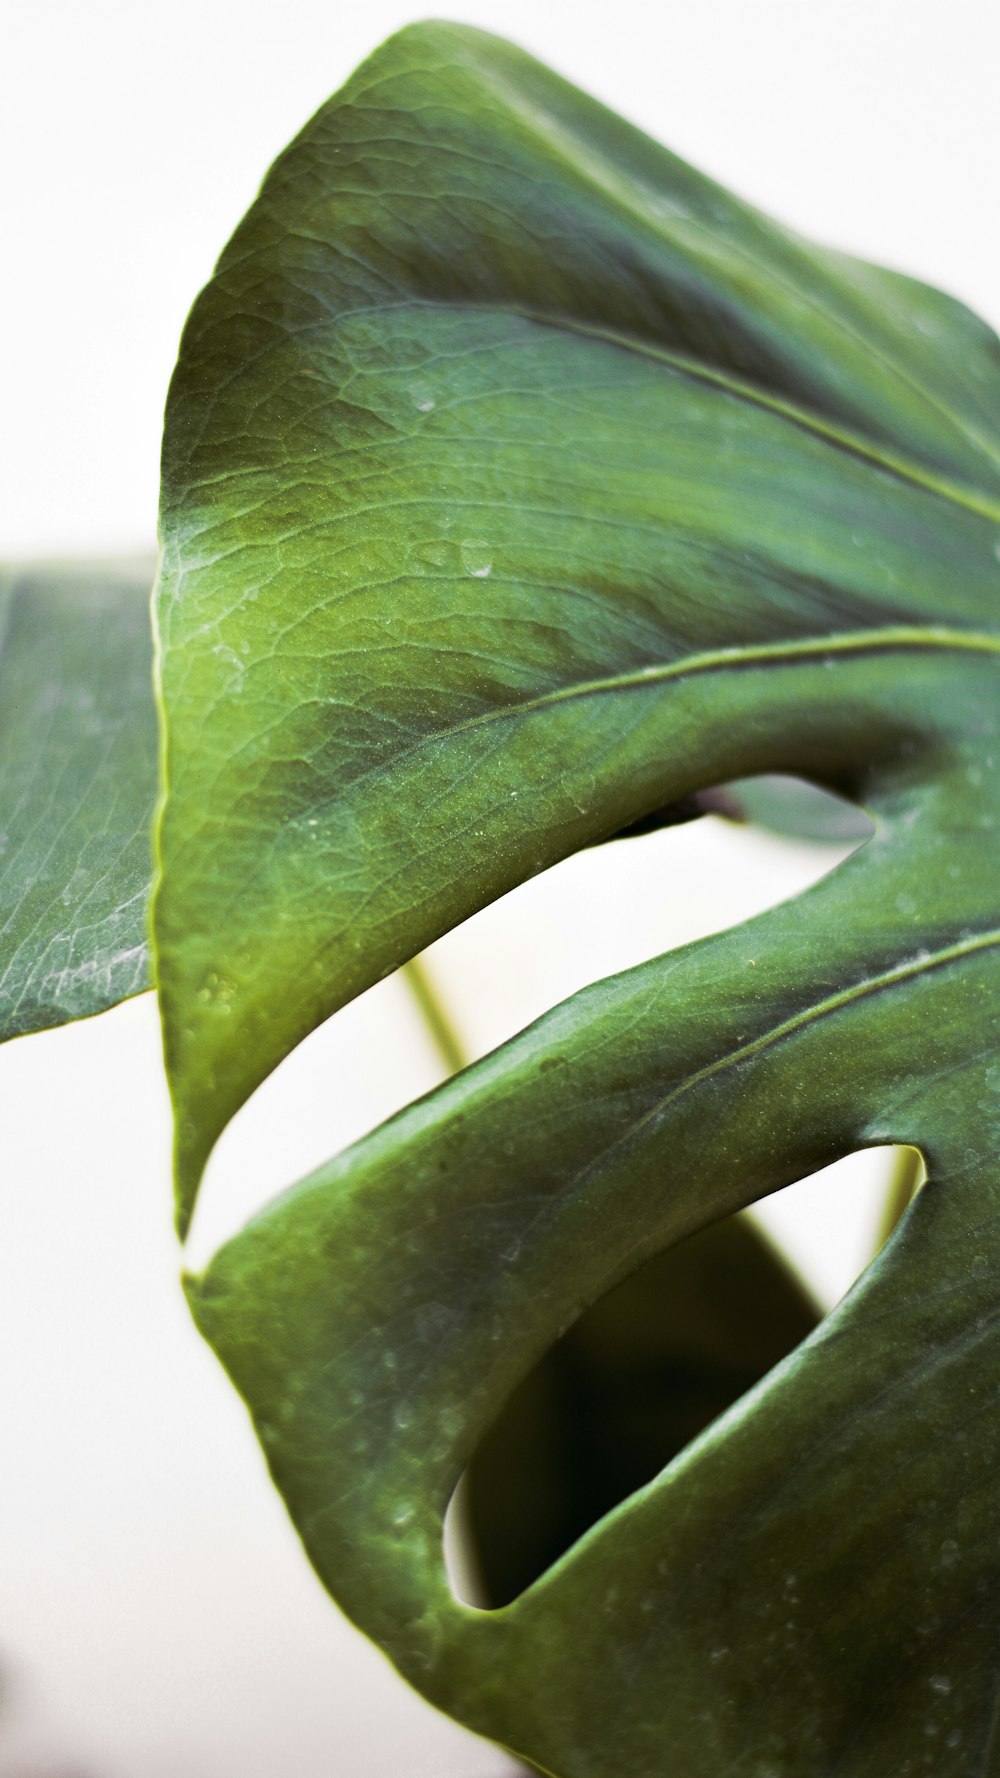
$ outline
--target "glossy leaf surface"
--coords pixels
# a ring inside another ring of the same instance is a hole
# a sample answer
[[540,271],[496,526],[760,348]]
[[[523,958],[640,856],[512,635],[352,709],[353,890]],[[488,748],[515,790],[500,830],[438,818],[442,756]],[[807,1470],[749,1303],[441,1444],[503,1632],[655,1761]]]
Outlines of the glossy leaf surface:
[[[728,779],[785,771],[832,787],[869,809],[873,839],[811,892],[755,921],[586,990],[315,1174],[228,1244],[190,1291],[195,1315],[250,1403],[269,1461],[315,1566],[335,1597],[433,1701],[563,1778],[981,1772],[994,1764],[1000,1579],[993,1377],[997,1362],[997,751],[1000,716],[1000,356],[992,333],[946,296],[791,238],[508,46],[452,26],[426,26],[390,41],[307,128],[274,169],[191,317],[172,391],[164,459],[164,569],[160,598],[167,775],[155,924],[184,1220],[212,1141],[256,1084],[317,1021],[476,907],[563,855]],[[455,1602],[443,1567],[442,1517],[458,1478],[507,1398],[583,1309],[673,1243],[854,1148],[893,1141],[920,1147],[929,1179],[860,1286],[796,1353],[505,1609],[483,1614]]]
[[760,737],[759,758],[718,723],[710,756],[678,739],[725,653],[763,649],[939,618],[975,623],[995,584],[1000,465],[989,428],[996,363],[988,330],[937,293],[800,244],[506,46],[451,27],[408,32],[356,77],[277,164],[190,318],[171,394],[164,452],[161,629],[167,784],[157,925],[168,1056],[178,1107],[178,1168],[186,1209],[212,1141],[251,1090],[314,1024],[477,906],[563,855],[708,782],[769,767],[845,769],[807,734],[784,758],[774,735]]
[[80,564],[34,564],[0,574],[0,1040],[94,1014],[149,986],[146,914],[151,863],[150,830],[156,785],[156,720],[153,702],[149,596],[153,564],[139,561]]

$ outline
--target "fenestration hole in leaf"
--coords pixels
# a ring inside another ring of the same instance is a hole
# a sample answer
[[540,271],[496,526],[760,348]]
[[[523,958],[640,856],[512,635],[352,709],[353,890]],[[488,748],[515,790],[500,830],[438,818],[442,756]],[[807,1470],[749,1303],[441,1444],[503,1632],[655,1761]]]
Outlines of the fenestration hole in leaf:
[[[723,1412],[742,1397],[812,1332],[824,1315],[817,1301],[753,1219],[741,1214],[705,1230],[651,1261],[586,1311],[521,1383],[480,1445],[453,1497],[445,1527],[451,1585],[462,1603],[493,1610],[514,1600],[608,1512],[649,1481]],[[874,1256],[922,1181],[922,1164],[913,1149],[877,1151],[884,1158],[874,1204],[870,1188],[866,1259]],[[802,1183],[818,1198],[844,1178],[843,1161]]]

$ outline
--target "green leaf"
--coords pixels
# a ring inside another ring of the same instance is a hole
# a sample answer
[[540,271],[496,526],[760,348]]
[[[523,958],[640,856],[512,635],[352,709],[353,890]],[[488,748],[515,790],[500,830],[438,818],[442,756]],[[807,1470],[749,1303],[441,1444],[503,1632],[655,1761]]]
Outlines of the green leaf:
[[706,752],[686,714],[743,652],[747,666],[839,636],[978,620],[995,584],[1000,468],[990,415],[998,378],[992,335],[947,298],[794,240],[507,46],[451,26],[405,32],[360,71],[276,165],[190,317],[171,391],[164,448],[160,598],[166,777],[156,924],[168,1062],[178,1109],[178,1170],[183,1220],[215,1137],[261,1079],[318,1021],[467,914],[537,869],[702,785],[755,771],[837,766],[822,735],[745,737],[719,721]]
[[156,723],[152,692],[149,591],[154,571],[150,562],[119,561],[81,565],[37,564],[0,570],[0,930],[4,937],[0,979],[0,1040],[98,1013],[150,985],[145,911],[151,865],[149,832],[156,787]]
[[[454,26],[415,27],[380,49],[280,159],[191,316],[170,398],[165,449],[160,625],[167,781],[154,919],[184,1223],[211,1143],[257,1083],[320,1019],[469,912],[563,855],[729,780],[783,772],[826,785],[870,811],[874,837],[812,891],[750,923],[588,989],[303,1182],[230,1243],[189,1287],[194,1313],[250,1404],[270,1464],[316,1569],[339,1602],[431,1700],[560,1778],[877,1776],[932,1767],[946,1778],[993,1768],[1000,1589],[997,1416],[998,898],[1000,350],[990,330],[945,296],[792,238],[508,46]],[[672,1244],[855,1148],[895,1142],[920,1149],[929,1179],[850,1298],[795,1353],[501,1612],[456,1603],[444,1572],[442,1517],[459,1476],[513,1391],[586,1307]]]

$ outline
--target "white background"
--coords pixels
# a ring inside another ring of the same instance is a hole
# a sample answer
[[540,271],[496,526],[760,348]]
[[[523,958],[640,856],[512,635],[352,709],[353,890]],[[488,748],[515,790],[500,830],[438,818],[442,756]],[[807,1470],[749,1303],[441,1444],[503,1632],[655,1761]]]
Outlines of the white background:
[[[0,1504],[0,1778],[348,1778],[497,1778],[506,1762],[422,1706],[326,1602],[300,1554],[230,1388],[184,1318],[169,1227],[168,1131],[153,1009],[148,997],[88,1025],[21,1041],[0,1054],[4,1174],[0,1341],[4,1357]],[[364,9],[308,0],[154,0],[142,5],[40,3],[7,20],[0,83],[4,226],[0,555],[49,555],[150,548],[154,534],[158,440],[164,393],[185,312],[274,154],[375,43],[415,13],[377,0]],[[802,231],[944,285],[997,322],[997,79],[1000,21],[987,0],[924,9],[912,0],[702,0],[700,5],[469,3],[436,11],[510,35],[714,175]],[[435,960],[472,1049],[485,1048],[586,979],[767,906],[829,867],[829,856],[708,824],[573,860],[446,941]],[[202,1254],[256,1202],[434,1081],[437,1068],[402,987],[388,982],[312,1038],[237,1121],[213,1162],[195,1243]],[[794,1193],[783,1220],[817,1287],[832,1301],[863,1260],[875,1213],[870,1178],[841,1173]]]

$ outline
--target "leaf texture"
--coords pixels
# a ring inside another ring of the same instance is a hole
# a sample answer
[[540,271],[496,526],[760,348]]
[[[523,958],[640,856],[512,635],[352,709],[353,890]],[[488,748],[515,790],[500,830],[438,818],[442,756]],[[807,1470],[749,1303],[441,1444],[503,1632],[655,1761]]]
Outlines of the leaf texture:
[[[992,335],[956,305],[910,282],[804,247],[504,45],[451,27],[430,27],[398,37],[313,122],[275,168],[190,318],[171,394],[164,453],[161,632],[167,786],[156,928],[168,1055],[178,1106],[178,1169],[185,1211],[213,1140],[250,1091],[317,1021],[476,907],[557,858],[692,788],[692,767],[665,712],[658,755],[633,737],[669,681],[808,639],[939,621],[976,624],[996,582],[1000,463],[988,419],[999,375]],[[832,769],[805,745],[797,762],[730,747],[721,732],[700,781],[781,765]]]
[[[994,1768],[999,1586],[995,1416],[1000,915],[996,886],[1000,519],[1000,352],[991,331],[946,296],[793,238],[509,46],[456,26],[415,26],[380,49],[280,158],[191,315],[171,393],[165,442],[160,637],[166,773],[154,921],[184,1226],[212,1143],[258,1082],[322,1018],[474,909],[554,860],[732,778],[792,772],[863,804],[875,823],[869,843],[808,894],[743,926],[586,990],[279,1199],[188,1285],[195,1316],[249,1402],[272,1469],[317,1570],[338,1601],[432,1700],[559,1778],[874,1778],[887,1770],[984,1775]],[[919,1147],[929,1176],[886,1250],[844,1304],[759,1385],[504,1609],[481,1613],[454,1600],[443,1564],[442,1517],[459,1476],[520,1382],[585,1308],[677,1241],[857,1147],[890,1142]]]
[[82,564],[33,564],[0,572],[0,837],[0,1040],[98,1013],[151,985],[145,916],[152,862],[149,834],[156,788],[156,720],[152,691],[149,598],[153,563],[113,561]]

